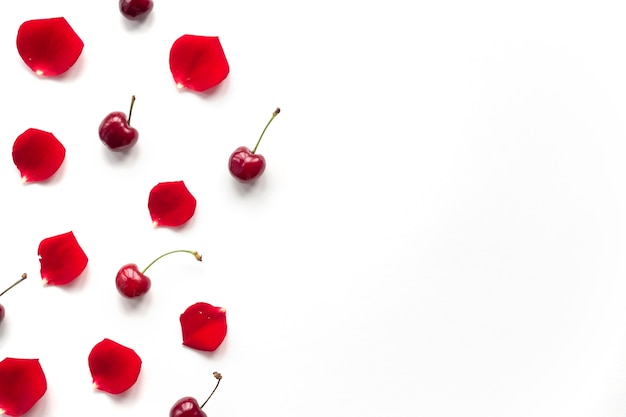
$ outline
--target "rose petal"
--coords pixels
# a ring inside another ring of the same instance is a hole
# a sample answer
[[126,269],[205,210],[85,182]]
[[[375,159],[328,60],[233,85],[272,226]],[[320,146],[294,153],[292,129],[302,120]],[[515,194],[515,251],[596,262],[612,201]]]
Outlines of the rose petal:
[[65,285],[72,281],[82,273],[86,267],[88,262],[88,258],[78,243],[72,231],[66,233],[41,240],[38,250],[38,254],[40,258],[41,270],[41,277],[45,284],[56,285]]
[[198,92],[201,92],[215,86],[224,80],[227,76],[229,72],[229,65],[218,37],[211,36],[183,35],[174,42],[171,48],[169,61],[170,67],[173,77],[179,88],[185,87]]
[[207,303],[199,302],[189,307],[180,317],[183,340],[184,345],[198,350],[207,351],[213,351],[217,349],[223,341],[227,333],[226,310],[220,307],[215,307]]
[[114,394],[119,394],[127,390],[135,384],[138,378],[141,368],[142,360],[134,350],[106,338],[94,346],[89,354],[88,361],[90,370],[93,380],[94,387],[102,391]]
[[183,225],[194,215],[196,206],[196,199],[189,191],[183,181],[177,181],[173,182],[163,182],[156,185],[151,191],[149,195],[148,207],[154,226],[167,226],[174,227]]
[[19,54],[27,66],[39,75],[50,76],[60,75],[72,67],[79,57],[84,47],[83,41],[78,36],[63,16],[58,18],[40,19],[26,21],[19,27],[16,42]]
[[30,182],[43,181],[49,178],[59,169],[63,162],[65,157],[66,151],[64,147],[52,133],[32,128],[30,128],[17,137],[14,143],[12,154],[13,160],[22,177],[22,182]]
[[20,416],[28,412],[46,392],[47,388],[47,381],[38,359],[5,358],[0,364],[0,415],[5,414],[9,416]]

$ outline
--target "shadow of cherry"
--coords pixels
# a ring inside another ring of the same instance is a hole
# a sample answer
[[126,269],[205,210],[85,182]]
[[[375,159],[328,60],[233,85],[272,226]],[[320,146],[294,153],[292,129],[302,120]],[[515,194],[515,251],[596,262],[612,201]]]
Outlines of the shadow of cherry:
[[133,146],[124,150],[120,151],[114,151],[110,150],[107,146],[102,143],[102,152],[107,161],[112,164],[121,164],[123,163],[131,166],[139,159],[140,155],[140,146],[139,141],[142,137],[139,137],[138,142]]
[[233,185],[232,186],[239,196],[245,196],[258,195],[264,193],[267,188],[267,177],[265,173],[252,183],[244,183],[240,182],[234,178],[229,173],[228,177],[232,181]]
[[[152,303],[152,297],[150,291],[139,297],[129,298],[122,295],[116,290],[116,295],[119,299],[119,302],[124,311],[134,313],[132,314],[137,314],[148,311]],[[113,285],[115,284],[113,281]]]

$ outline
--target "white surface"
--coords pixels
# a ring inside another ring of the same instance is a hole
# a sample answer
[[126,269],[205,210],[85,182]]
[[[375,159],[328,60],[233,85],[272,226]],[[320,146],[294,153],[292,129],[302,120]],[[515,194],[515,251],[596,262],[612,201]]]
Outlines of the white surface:
[[[156,1],[152,16],[141,25],[128,24],[119,14],[116,1],[16,1],[0,15],[3,117],[0,126],[0,181],[2,192],[0,288],[6,287],[26,271],[32,277],[2,298],[8,314],[0,328],[0,356],[40,358],[50,388],[28,417],[166,415],[176,399],[190,394],[202,401],[214,385],[211,371],[220,371],[225,379],[205,410],[210,416],[356,416],[605,417],[626,415],[626,291],[624,243],[626,199],[626,4],[618,1],[480,1],[296,2],[273,0],[258,2]],[[77,65],[61,80],[39,79],[24,66],[14,46],[18,26],[27,19],[65,16],[86,45]],[[167,65],[172,41],[185,33],[219,36],[232,69],[228,79],[211,95],[177,91]],[[135,349],[145,362],[138,384],[120,398],[93,391],[86,358],[92,346],[105,336]],[[63,169],[48,183],[23,186],[10,156],[13,140],[28,127],[52,131],[68,149]],[[72,230],[90,259],[86,272],[70,288],[40,287],[37,247],[41,239]],[[204,354],[182,347],[177,316],[197,300],[228,308],[229,333],[215,354]],[[160,181],[182,180],[199,201],[195,217],[183,230],[153,229],[146,207],[149,189]],[[140,304],[129,303],[115,292],[114,275],[123,263],[146,264],[161,253],[178,248],[196,249],[205,256],[202,265],[185,255],[172,255],[150,269],[154,287]],[[276,105],[282,108],[258,150],[269,162],[263,178],[251,189],[233,182],[225,163],[237,145],[252,146]],[[131,94],[138,96],[132,121],[141,134],[137,147],[121,159],[101,145],[96,130],[106,113],[127,109]]]

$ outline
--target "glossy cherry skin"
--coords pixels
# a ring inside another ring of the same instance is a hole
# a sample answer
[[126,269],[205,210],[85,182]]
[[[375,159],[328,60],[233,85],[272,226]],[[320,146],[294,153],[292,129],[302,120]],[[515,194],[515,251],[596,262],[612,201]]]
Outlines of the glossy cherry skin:
[[153,0],[119,0],[119,8],[122,15],[128,19],[133,20],[137,20],[141,19],[147,15],[151,11],[153,7]]
[[5,316],[5,309],[0,303],[0,323],[2,322]]
[[207,417],[207,415],[200,407],[196,399],[192,397],[184,397],[177,401],[170,411],[170,417]]
[[128,298],[135,298],[147,293],[151,286],[151,281],[147,276],[140,272],[136,264],[125,264],[118,272],[116,276],[116,286],[119,293]]
[[103,143],[109,147],[112,151],[121,151],[130,148],[137,142],[139,134],[136,129],[128,125],[127,118],[124,112],[112,112],[104,118],[99,127],[99,136]]
[[236,149],[231,155],[229,159],[229,169],[234,178],[243,183],[249,183],[254,181],[261,176],[265,169],[266,163],[265,159],[261,154],[252,153],[249,148],[243,146]]

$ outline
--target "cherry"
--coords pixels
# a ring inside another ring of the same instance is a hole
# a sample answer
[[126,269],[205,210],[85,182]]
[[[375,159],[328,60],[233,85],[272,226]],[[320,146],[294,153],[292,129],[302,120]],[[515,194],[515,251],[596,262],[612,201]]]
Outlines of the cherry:
[[207,414],[202,409],[212,396],[221,382],[222,376],[219,372],[213,372],[213,376],[217,379],[217,383],[210,395],[200,407],[197,401],[194,397],[184,397],[177,401],[171,409],[170,412],[170,417],[207,417]]
[[152,10],[153,6],[153,0],[119,0],[119,8],[122,15],[128,19],[133,20],[138,20],[143,18]]
[[104,118],[99,127],[99,136],[102,142],[106,145],[113,151],[121,151],[134,146],[138,139],[139,134],[137,130],[129,125],[135,100],[134,94],[131,99],[131,103],[128,117],[122,112],[117,111],[109,114]]
[[198,261],[202,261],[202,257],[198,252],[189,250],[174,250],[161,255],[152,261],[147,267],[140,271],[136,264],[126,264],[119,270],[116,276],[116,286],[121,295],[130,298],[138,297],[148,292],[151,286],[151,281],[144,273],[155,263],[162,258],[170,254],[182,252],[192,254]]
[[265,169],[266,162],[263,156],[255,153],[262,138],[266,130],[275,117],[280,113],[280,108],[277,108],[273,113],[252,151],[248,148],[243,146],[236,149],[231,155],[229,159],[229,169],[232,175],[239,181],[243,183],[249,183],[254,181],[261,176]]
[[[1,293],[0,292],[0,297],[17,285],[23,281],[27,278],[27,274],[23,273],[20,279],[14,283],[6,289]],[[0,304],[0,321],[1,323],[5,315],[5,311],[4,307]]]

